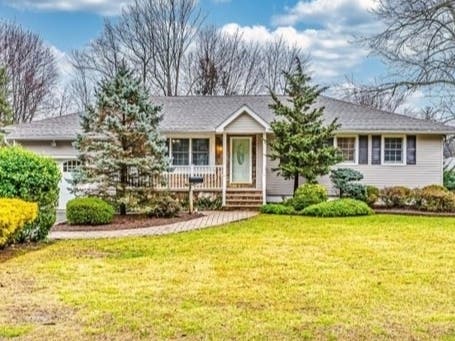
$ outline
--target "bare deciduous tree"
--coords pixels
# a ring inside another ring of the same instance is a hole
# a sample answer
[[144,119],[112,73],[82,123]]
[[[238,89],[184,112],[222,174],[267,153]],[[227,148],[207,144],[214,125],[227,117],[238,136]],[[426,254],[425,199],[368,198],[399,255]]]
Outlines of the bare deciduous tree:
[[379,0],[375,13],[385,26],[384,30],[378,34],[365,39],[362,41],[389,65],[392,71],[388,76],[388,81],[380,87],[385,90],[395,89],[430,91],[434,92],[443,91],[449,94],[451,98],[445,97],[443,101],[451,104],[447,107],[452,107],[455,102],[454,90],[455,82],[455,2],[451,0]]
[[57,68],[55,58],[50,48],[46,46],[41,38],[37,35],[30,31],[26,30],[17,24],[5,22],[0,22],[0,65],[4,65],[8,73],[8,87],[11,105],[13,112],[13,119],[15,123],[28,122],[38,115],[43,108],[55,85],[58,77]]
[[190,61],[188,69],[192,76],[188,77],[192,83],[191,93],[202,95],[247,95],[268,93],[269,89],[277,93],[283,93],[286,85],[285,78],[282,71],[288,71],[292,68],[292,64],[296,57],[300,58],[304,64],[308,64],[308,58],[299,48],[288,45],[283,38],[261,44],[244,40],[240,31],[236,31],[230,34],[220,31],[215,27],[208,27],[200,32],[196,41],[196,47],[189,57]]
[[308,66],[310,58],[299,47],[290,45],[285,41],[283,37],[279,37],[279,38],[265,45],[263,52],[264,59],[263,74],[264,80],[268,89],[275,93],[283,94],[287,85],[286,77],[283,76],[283,72],[288,73],[292,71],[294,61],[295,61],[297,57],[305,68]]
[[394,112],[405,103],[406,99],[409,95],[408,91],[398,88],[388,89],[384,89],[379,85],[369,85],[356,83],[353,78],[348,78],[347,83],[342,86],[340,90],[342,98],[351,102],[390,112]]

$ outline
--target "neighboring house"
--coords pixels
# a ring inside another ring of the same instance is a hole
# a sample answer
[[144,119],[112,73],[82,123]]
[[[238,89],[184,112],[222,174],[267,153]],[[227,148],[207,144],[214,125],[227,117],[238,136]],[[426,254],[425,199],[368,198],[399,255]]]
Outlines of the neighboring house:
[[[168,188],[172,191],[186,191],[189,174],[204,176],[204,183],[197,186],[203,192],[217,192],[222,195],[224,206],[255,206],[267,201],[279,201],[284,197],[292,195],[293,181],[284,179],[275,173],[277,162],[271,162],[267,157],[267,139],[273,138],[270,126],[275,117],[269,106],[272,99],[268,96],[238,96],[234,97],[159,97],[152,100],[162,106],[163,120],[160,128],[168,140],[170,154],[173,161],[173,170],[168,175]],[[399,185],[411,187],[420,187],[431,184],[443,184],[443,141],[446,135],[455,133],[455,128],[448,126],[366,107],[321,96],[317,105],[325,106],[325,118],[328,122],[337,116],[341,125],[334,142],[344,155],[344,161],[338,167],[349,167],[360,171],[364,176],[364,183],[380,187]],[[71,173],[78,165],[77,154],[72,145],[79,130],[79,118],[77,113],[16,126],[8,136],[8,140],[39,153],[51,156],[59,162],[64,176],[61,186],[60,208],[64,208],[66,203],[71,197],[66,179],[71,178]],[[331,187],[329,179],[326,175],[319,181],[327,186],[332,194],[336,194]]]

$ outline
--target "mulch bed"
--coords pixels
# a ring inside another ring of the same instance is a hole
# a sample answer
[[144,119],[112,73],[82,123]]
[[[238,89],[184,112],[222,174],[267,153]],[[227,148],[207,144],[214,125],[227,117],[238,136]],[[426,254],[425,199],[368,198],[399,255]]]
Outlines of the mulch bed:
[[455,213],[445,212],[431,212],[421,211],[409,209],[396,209],[378,208],[374,208],[375,213],[380,214],[395,214],[399,215],[416,216],[421,216],[448,217],[455,217]]
[[180,213],[177,217],[171,218],[150,218],[144,215],[134,214],[130,214],[126,216],[116,216],[111,224],[87,226],[88,225],[70,225],[66,223],[62,223],[55,225],[52,229],[52,231],[78,232],[103,231],[110,231],[142,228],[159,226],[181,222],[199,218],[204,215],[200,213],[194,213],[191,215],[188,213]]

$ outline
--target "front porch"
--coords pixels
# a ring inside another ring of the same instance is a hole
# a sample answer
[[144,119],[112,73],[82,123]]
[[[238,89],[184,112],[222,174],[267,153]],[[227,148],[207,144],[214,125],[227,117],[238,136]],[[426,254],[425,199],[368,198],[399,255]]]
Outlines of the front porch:
[[171,170],[164,175],[164,184],[162,188],[171,191],[187,191],[190,176],[203,177],[203,182],[194,187],[194,191],[209,192],[220,192],[222,196],[222,202],[224,207],[258,207],[266,202],[266,182],[267,146],[266,141],[269,128],[267,124],[246,106],[231,115],[229,119],[221,123],[213,133],[170,133],[166,134],[172,166]]

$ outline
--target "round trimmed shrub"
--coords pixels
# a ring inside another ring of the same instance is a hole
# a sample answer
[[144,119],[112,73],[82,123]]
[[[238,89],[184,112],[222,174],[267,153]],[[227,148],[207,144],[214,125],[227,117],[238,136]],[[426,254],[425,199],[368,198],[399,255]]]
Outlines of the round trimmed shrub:
[[328,197],[327,189],[323,186],[318,184],[312,184],[306,183],[298,188],[291,202],[293,207],[296,211],[300,211],[309,206],[323,202],[327,201]]
[[110,204],[98,198],[90,197],[85,198],[76,198],[68,202],[66,208],[66,215],[68,222],[72,225],[99,225],[108,224],[113,221],[115,210]]
[[375,213],[365,202],[357,200],[351,199],[339,199],[310,206],[304,209],[302,213],[307,216],[324,217],[337,217],[360,216],[371,215]]
[[54,224],[56,220],[56,209],[58,204],[59,190],[59,184],[61,176],[60,170],[54,160],[50,158],[41,156],[19,147],[4,147],[0,149],[0,197],[11,198],[18,198],[30,202],[36,202],[39,208],[38,217],[32,222],[25,225],[15,237],[16,242],[38,241],[46,238],[50,229]]

